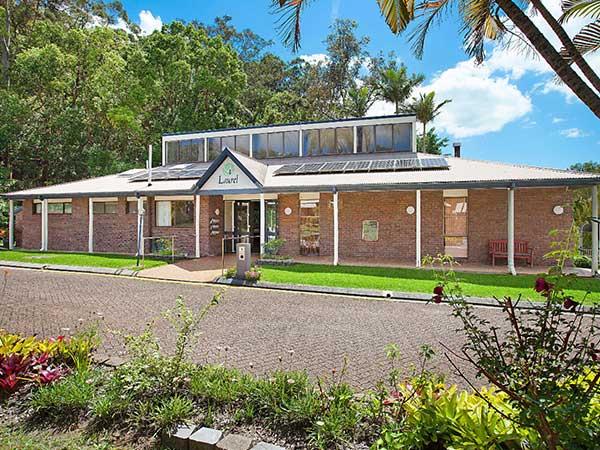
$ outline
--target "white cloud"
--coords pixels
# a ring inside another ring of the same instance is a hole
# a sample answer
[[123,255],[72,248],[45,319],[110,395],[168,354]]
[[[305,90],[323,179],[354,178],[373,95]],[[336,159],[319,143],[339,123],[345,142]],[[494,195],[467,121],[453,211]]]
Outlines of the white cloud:
[[305,55],[300,55],[299,58],[312,65],[316,65],[322,63],[324,63],[328,61],[328,57],[326,54],[322,53],[317,53],[313,54]]
[[589,136],[589,134],[578,128],[568,128],[570,129],[565,129],[560,131],[561,135],[567,138],[580,138],[584,137]]
[[163,24],[160,16],[154,16],[151,11],[147,10],[142,10],[139,14],[139,24],[142,34],[148,35],[157,30],[161,29]]
[[553,117],[552,119],[552,123],[555,124],[560,123],[565,121],[565,119],[563,118],[557,117]]

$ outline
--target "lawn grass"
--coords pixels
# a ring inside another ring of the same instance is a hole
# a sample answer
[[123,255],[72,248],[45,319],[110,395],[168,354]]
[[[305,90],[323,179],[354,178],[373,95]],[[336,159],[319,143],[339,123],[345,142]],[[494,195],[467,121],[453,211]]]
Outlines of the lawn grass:
[[[107,436],[86,436],[79,430],[65,431],[38,429],[35,426],[28,429],[16,426],[12,427],[2,425],[0,428],[0,450],[63,450],[68,449],[91,450],[115,450],[118,448],[111,445]],[[123,450],[130,447],[117,447]]]
[[[436,284],[433,271],[426,269],[344,266],[336,266],[312,264],[296,264],[289,266],[263,266],[261,280],[269,282],[302,285],[313,285],[333,287],[357,288],[389,291],[431,293]],[[457,275],[460,280],[463,291],[467,296],[480,297],[497,297],[510,296],[515,298],[520,294],[526,299],[541,300],[540,296],[533,289],[536,275],[481,274],[476,273],[458,272]],[[600,280],[588,278],[572,279],[567,292],[577,300],[583,299],[588,293],[585,303],[600,302]]]
[[[135,257],[125,255],[107,254],[71,253],[61,252],[47,252],[16,250],[2,250],[0,253],[0,261],[11,261],[32,263],[95,267],[101,267],[119,269],[130,269],[137,270]],[[162,260],[145,258],[143,268],[148,268],[155,267],[167,264],[167,262]]]

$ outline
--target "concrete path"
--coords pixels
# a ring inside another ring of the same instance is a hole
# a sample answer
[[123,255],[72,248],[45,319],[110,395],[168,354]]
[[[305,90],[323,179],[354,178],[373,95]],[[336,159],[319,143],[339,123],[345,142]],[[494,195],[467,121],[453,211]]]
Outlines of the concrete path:
[[[197,362],[223,363],[261,374],[277,369],[307,370],[313,376],[329,375],[334,368],[339,372],[347,359],[346,380],[358,387],[371,387],[391,369],[384,355],[385,345],[394,342],[398,344],[403,357],[402,368],[418,362],[418,349],[423,344],[431,344],[438,352],[432,366],[456,380],[448,363],[442,354],[439,342],[458,350],[463,340],[455,331],[459,326],[447,305],[441,305],[354,298],[341,296],[232,287],[225,289],[223,302],[211,311],[202,325],[203,334],[192,350],[192,357]],[[154,321],[157,335],[166,350],[173,349],[175,335],[160,313],[173,307],[177,296],[183,296],[187,304],[196,311],[209,302],[216,288],[202,284],[163,282],[145,279],[22,269],[4,269],[0,274],[0,327],[15,332],[48,336],[73,333],[78,327],[98,321],[103,339],[99,354],[103,357],[124,357],[122,339],[114,332],[140,333],[148,323]],[[493,324],[502,325],[501,311],[483,307],[477,310]]]
[[143,270],[139,272],[138,277],[143,278],[181,281],[204,282],[209,282],[222,275],[222,266],[226,269],[235,265],[235,256],[231,254],[225,256],[224,265],[221,256],[207,257],[197,259],[185,260],[170,264]]

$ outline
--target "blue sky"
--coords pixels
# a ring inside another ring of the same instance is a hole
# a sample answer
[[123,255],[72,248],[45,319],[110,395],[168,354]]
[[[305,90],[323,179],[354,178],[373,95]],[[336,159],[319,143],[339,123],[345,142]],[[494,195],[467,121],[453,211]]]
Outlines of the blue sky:
[[[389,31],[379,13],[375,0],[315,0],[304,15],[302,47],[297,55],[320,55],[326,50],[323,41],[333,20],[338,17],[354,19],[359,23],[358,34],[370,36],[369,50],[373,53],[395,51],[398,57],[413,71],[425,74],[424,91],[434,90],[439,98],[450,98],[454,101],[447,106],[436,122],[435,127],[452,140],[463,143],[463,155],[470,158],[495,160],[564,168],[573,163],[591,160],[600,161],[600,121],[562,85],[555,83],[547,65],[538,59],[489,44],[489,58],[483,66],[475,66],[463,52],[456,18],[450,17],[430,34],[423,60],[415,60],[405,36],[395,36]],[[275,27],[276,16],[270,13],[270,0],[247,0],[242,2],[193,0],[124,0],[124,4],[130,17],[148,31],[176,19],[210,22],[217,16],[230,15],[237,28],[249,28],[263,37],[274,41],[271,51],[286,59],[294,57],[290,51],[281,45]],[[372,109],[372,114],[393,112],[391,105],[379,103]],[[543,0],[549,9],[557,14],[559,10],[558,0]],[[589,57],[590,65],[600,71],[600,53]],[[567,31],[574,32],[582,23],[574,23]],[[549,37],[551,31],[541,28]]]

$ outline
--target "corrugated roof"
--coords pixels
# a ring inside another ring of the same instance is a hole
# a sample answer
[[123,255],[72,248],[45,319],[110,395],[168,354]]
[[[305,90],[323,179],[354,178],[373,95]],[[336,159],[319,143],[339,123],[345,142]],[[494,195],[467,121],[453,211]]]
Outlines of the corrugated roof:
[[[312,161],[316,162],[366,159],[367,155],[360,154],[264,160],[256,160],[228,150],[260,183],[264,192],[296,192],[304,190],[318,191],[333,190],[355,190],[434,189],[460,187],[507,187],[511,185],[525,187],[532,186],[577,186],[600,184],[600,175],[580,172],[460,158],[446,157],[449,168],[442,170],[411,170],[391,172],[382,171],[363,173],[336,173],[297,175],[273,175],[282,165]],[[142,169],[136,169],[114,175],[4,194],[8,198],[20,199],[25,198],[56,197],[135,195],[181,195],[194,193],[199,179],[169,180],[153,181],[151,186],[139,181],[130,180],[146,171]],[[368,154],[369,159],[378,160],[399,158],[399,153]],[[403,153],[401,158],[440,158],[436,155]]]

